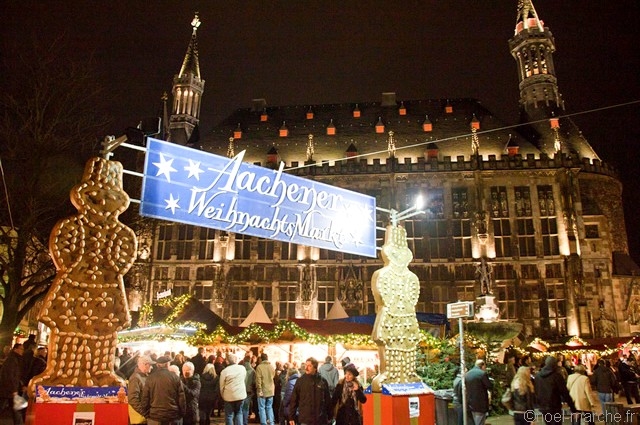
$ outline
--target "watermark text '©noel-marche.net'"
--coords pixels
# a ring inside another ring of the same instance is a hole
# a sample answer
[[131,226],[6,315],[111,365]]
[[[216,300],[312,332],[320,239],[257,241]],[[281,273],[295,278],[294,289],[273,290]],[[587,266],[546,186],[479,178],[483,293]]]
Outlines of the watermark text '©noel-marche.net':
[[[577,413],[582,415],[582,420],[588,423],[598,422],[613,423],[627,423],[636,422],[640,417],[640,413],[628,411],[624,412],[606,412],[598,414],[593,412],[585,412]],[[565,419],[570,419],[571,413],[563,411],[562,413],[544,413],[532,410],[528,410],[524,412],[524,419],[529,422],[533,422],[539,419],[545,422],[561,422]]]

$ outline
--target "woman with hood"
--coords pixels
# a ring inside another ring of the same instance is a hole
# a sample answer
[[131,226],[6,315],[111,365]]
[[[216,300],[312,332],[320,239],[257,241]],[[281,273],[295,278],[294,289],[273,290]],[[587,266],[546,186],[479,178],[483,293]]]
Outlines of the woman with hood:
[[210,417],[212,413],[215,401],[218,397],[219,389],[218,377],[215,370],[215,366],[211,363],[207,363],[200,378],[201,382],[201,388],[199,398],[199,407],[200,425],[211,425]]
[[287,369],[286,374],[285,389],[284,394],[281,405],[281,411],[280,418],[281,424],[287,425],[287,418],[294,416],[290,415],[289,409],[293,390],[298,379],[300,375],[298,368],[293,364]]
[[596,405],[596,399],[591,389],[589,378],[586,375],[586,369],[584,365],[576,365],[574,368],[574,373],[570,375],[567,380],[567,388],[575,404],[575,406],[579,414],[572,415],[571,425],[580,425],[581,418],[590,425],[594,425],[594,414],[593,412]]
[[551,355],[545,358],[544,366],[535,376],[534,385],[538,408],[546,425],[555,424],[561,425],[563,421],[562,404],[563,402],[567,403],[572,413],[576,413],[576,408],[573,400],[570,395],[563,377],[558,370],[557,359]]
[[360,384],[357,379],[359,373],[354,365],[348,364],[344,369],[344,377],[337,385],[333,393],[332,400],[332,405],[335,412],[335,425],[362,425],[362,420],[359,405],[366,402],[366,397]]

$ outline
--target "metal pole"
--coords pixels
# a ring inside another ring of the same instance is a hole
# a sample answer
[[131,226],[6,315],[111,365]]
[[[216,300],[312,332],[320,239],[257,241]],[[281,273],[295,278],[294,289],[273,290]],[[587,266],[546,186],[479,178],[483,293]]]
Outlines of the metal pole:
[[463,322],[462,316],[457,320],[459,320],[459,327],[460,349],[460,359],[461,381],[462,396],[463,418],[463,425],[467,425],[467,421],[468,417],[467,412],[466,386],[465,381],[466,368],[465,368],[464,345]]

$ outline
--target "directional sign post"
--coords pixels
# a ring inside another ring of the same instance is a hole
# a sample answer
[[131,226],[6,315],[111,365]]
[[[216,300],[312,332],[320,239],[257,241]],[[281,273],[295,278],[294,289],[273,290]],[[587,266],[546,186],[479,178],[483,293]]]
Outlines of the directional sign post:
[[467,405],[466,394],[465,375],[466,371],[464,353],[464,341],[463,318],[473,317],[474,311],[474,302],[457,302],[453,303],[447,304],[447,318],[452,319],[458,318],[459,330],[460,358],[460,372],[462,377],[461,382],[463,414],[463,424],[467,425]]

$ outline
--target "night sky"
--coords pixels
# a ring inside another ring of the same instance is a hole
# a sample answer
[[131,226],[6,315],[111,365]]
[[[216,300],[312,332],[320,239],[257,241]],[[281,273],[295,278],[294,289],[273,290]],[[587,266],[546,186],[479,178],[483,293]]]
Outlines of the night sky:
[[[252,98],[265,98],[270,106],[301,104],[378,101],[382,92],[396,91],[398,100],[442,98],[476,98],[507,124],[517,123],[519,95],[516,64],[506,44],[513,35],[518,0],[358,1],[191,1],[187,0],[145,1],[3,1],[0,19],[0,42],[2,58],[7,59],[5,43],[26,45],[34,36],[43,41],[64,33],[73,50],[68,59],[84,61],[94,57],[102,84],[107,87],[113,100],[105,112],[114,118],[109,134],[120,135],[127,126],[135,126],[141,118],[159,113],[163,91],[171,92],[172,78],[179,71],[191,34],[190,23],[196,10],[202,22],[198,32],[201,73],[206,82],[201,113],[201,135],[237,108],[250,107]],[[625,184],[624,199],[632,256],[640,260],[640,224],[636,212],[640,199],[635,178],[640,169],[640,47],[638,26],[639,0],[601,1],[567,0],[533,0],[537,13],[556,38],[554,60],[559,89],[565,100],[566,109],[603,160],[617,167]]]

